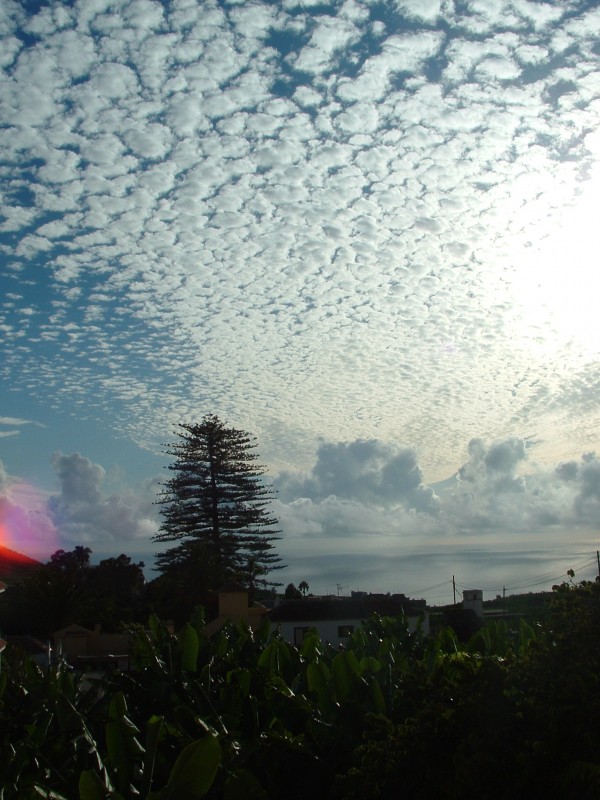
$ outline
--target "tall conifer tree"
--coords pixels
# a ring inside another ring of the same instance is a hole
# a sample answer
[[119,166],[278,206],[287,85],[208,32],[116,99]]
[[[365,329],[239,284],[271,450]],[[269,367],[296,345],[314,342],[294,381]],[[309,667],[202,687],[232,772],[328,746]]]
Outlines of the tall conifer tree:
[[242,579],[252,587],[259,585],[276,585],[265,577],[271,570],[283,567],[275,551],[274,542],[278,540],[277,520],[268,513],[268,506],[273,493],[263,483],[264,468],[256,464],[256,440],[243,431],[227,427],[216,415],[206,415],[200,424],[180,424],[179,439],[166,452],[175,459],[169,468],[175,474],[165,484],[159,499],[163,520],[160,531],[153,539],[158,542],[171,542],[173,546],[157,554],[156,565],[159,571],[174,578],[189,578],[201,588],[218,588],[228,578]]

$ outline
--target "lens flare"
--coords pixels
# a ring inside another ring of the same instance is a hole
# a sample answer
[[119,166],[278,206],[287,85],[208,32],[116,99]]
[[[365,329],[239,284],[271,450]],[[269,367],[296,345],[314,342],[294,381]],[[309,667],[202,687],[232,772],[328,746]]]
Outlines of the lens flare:
[[58,532],[48,512],[46,504],[47,496],[29,484],[21,483],[13,483],[0,501],[0,545],[23,555],[38,559],[46,558],[59,547]]

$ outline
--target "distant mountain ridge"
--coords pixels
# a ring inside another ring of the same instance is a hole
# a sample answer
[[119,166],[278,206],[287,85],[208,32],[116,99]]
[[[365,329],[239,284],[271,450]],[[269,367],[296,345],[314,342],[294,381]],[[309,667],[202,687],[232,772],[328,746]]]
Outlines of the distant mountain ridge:
[[9,548],[0,545],[0,577],[6,577],[40,565],[39,561]]

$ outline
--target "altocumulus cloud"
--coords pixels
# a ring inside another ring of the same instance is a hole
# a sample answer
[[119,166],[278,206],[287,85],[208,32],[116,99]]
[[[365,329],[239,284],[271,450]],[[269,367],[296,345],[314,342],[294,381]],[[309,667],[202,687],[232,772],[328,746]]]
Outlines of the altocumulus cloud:
[[[0,276],[9,289],[0,308],[2,372],[8,383],[54,409],[87,416],[153,450],[164,427],[213,409],[258,435],[272,463],[285,464],[300,440],[304,466],[325,430],[349,441],[359,437],[418,442],[425,470],[447,476],[472,428],[473,414],[486,437],[551,430],[564,408],[583,410],[590,422],[568,414],[563,428],[569,456],[594,447],[598,418],[596,352],[588,337],[597,313],[592,301],[577,295],[577,314],[564,315],[566,291],[556,291],[548,270],[527,280],[536,291],[522,291],[523,262],[592,180],[599,152],[600,89],[597,46],[600,18],[595,2],[537,3],[521,0],[463,3],[417,0],[394,2],[154,2],[146,0],[29,5],[8,0],[2,6],[0,103],[7,124],[0,131],[7,194],[0,202]],[[558,286],[589,282],[572,254],[557,270]],[[407,495],[401,503],[430,511],[431,498]],[[390,502],[384,477],[369,499]],[[580,318],[590,321],[573,340],[572,327]]]

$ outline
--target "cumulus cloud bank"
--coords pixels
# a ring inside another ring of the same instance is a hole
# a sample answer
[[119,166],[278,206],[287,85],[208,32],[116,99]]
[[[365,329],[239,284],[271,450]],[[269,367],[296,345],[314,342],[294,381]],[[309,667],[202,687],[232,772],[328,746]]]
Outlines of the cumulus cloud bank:
[[454,479],[434,487],[424,484],[414,451],[407,448],[396,449],[375,440],[320,445],[313,470],[306,477],[294,477],[287,473],[281,474],[275,484],[278,491],[278,511],[290,535],[314,538],[331,536],[351,538],[375,534],[398,538],[422,536],[477,535],[483,541],[491,534],[504,532],[539,533],[558,529],[595,528],[600,508],[600,462],[595,454],[585,454],[580,460],[562,463],[553,468],[543,468],[530,459],[530,450],[536,446],[516,436],[489,444],[475,438],[468,445],[468,459],[458,470]]
[[280,498],[303,497],[317,502],[332,497],[351,499],[364,504],[381,508],[392,508],[401,506],[420,512],[435,513],[437,509],[434,492],[423,484],[422,473],[417,463],[416,452],[409,448],[396,448],[376,440],[358,440],[351,443],[323,443],[318,450],[316,462],[309,476],[303,479],[295,478],[285,473],[279,476],[276,485]]
[[154,487],[151,481],[140,493],[129,490],[119,494],[105,495],[101,488],[106,474],[104,468],[78,453],[67,455],[57,452],[53,458],[53,466],[60,483],[60,493],[48,498],[48,512],[63,540],[73,544],[88,543],[100,543],[105,546],[109,542],[118,547],[130,545],[137,540],[146,540],[157,531],[156,513],[152,506],[155,497],[150,493]]
[[[576,563],[595,563],[592,552],[600,505],[600,460],[591,453],[548,469],[533,461],[536,444],[515,436],[490,443],[475,438],[468,444],[468,456],[453,478],[432,486],[425,484],[415,450],[374,440],[320,443],[312,468],[305,475],[283,472],[275,479],[276,497],[272,505],[283,535],[278,548],[289,566],[284,580],[308,578],[316,591],[331,591],[340,580],[346,586],[397,591],[429,586],[455,571],[465,579],[481,581],[478,585],[497,588],[517,580],[515,589],[552,584]],[[160,523],[155,502],[161,486],[157,478],[140,487],[107,494],[103,487],[107,479],[105,468],[78,453],[56,453],[52,459],[59,491],[41,498],[9,476],[0,461],[0,521],[4,544],[29,553],[49,555],[54,549],[86,544],[98,551],[151,553],[159,548],[150,542]],[[519,585],[519,576],[526,573],[533,577]]]

